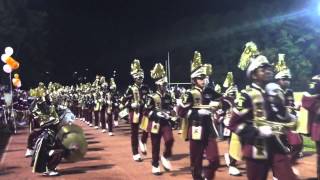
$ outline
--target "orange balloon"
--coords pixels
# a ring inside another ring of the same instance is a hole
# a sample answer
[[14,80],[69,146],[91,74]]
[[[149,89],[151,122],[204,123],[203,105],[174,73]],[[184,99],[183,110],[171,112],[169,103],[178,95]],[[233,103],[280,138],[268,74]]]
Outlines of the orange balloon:
[[18,83],[16,82],[20,79],[13,78],[12,81],[13,84]]
[[17,87],[21,86],[21,80],[19,79],[14,79],[16,78],[12,79],[12,82],[15,87]]
[[18,69],[19,68],[19,64],[14,58],[10,57],[8,57],[6,61],[7,64],[14,70]]

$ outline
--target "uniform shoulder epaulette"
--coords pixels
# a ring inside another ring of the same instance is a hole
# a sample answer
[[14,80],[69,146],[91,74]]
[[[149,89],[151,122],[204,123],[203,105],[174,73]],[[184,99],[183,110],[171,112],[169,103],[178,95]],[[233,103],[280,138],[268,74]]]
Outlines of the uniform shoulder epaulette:
[[241,90],[240,92],[243,93],[247,93],[252,91],[253,90],[252,87],[246,87],[246,88]]
[[191,94],[198,93],[199,93],[199,90],[197,89],[192,89],[189,91]]
[[153,98],[155,95],[155,93],[150,93],[152,94],[147,94],[147,97]]
[[154,98],[160,97],[161,96],[157,93],[153,93],[150,95]]

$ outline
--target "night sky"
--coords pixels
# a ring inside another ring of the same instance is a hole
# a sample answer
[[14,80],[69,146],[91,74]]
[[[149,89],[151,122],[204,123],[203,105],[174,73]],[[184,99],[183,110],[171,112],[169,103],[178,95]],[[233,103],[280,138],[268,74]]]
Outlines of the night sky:
[[[89,67],[90,79],[96,73],[101,73],[107,76],[111,75],[113,69],[117,70],[119,75],[118,79],[123,80],[131,79],[129,74],[130,62],[135,58],[139,58],[148,77],[151,66],[157,61],[164,61],[167,56],[167,52],[173,50],[160,47],[150,47],[154,39],[167,34],[166,30],[177,22],[182,19],[209,13],[222,13],[246,5],[242,2],[229,0],[225,1],[219,1],[207,0],[203,1],[187,0],[182,0],[174,1],[170,0],[152,1],[148,0],[130,1],[119,0],[115,1],[107,1],[103,0],[97,1],[71,1],[59,0],[49,5],[49,11],[51,15],[50,25],[53,30],[50,36],[53,53],[59,56],[63,54],[69,57],[67,64],[64,59],[54,58],[58,65],[55,69],[58,70],[60,65],[67,65],[71,71],[83,71],[84,67]],[[65,74],[65,68],[61,68],[56,74]],[[185,52],[191,57],[186,60],[187,64],[192,57],[192,52]]]
[[[37,78],[28,76],[29,71],[23,70],[21,72],[26,78],[26,86],[34,86],[37,81],[57,81],[63,83],[73,83],[77,77],[73,76],[73,72],[78,72],[78,76],[86,76],[91,81],[97,73],[105,75],[107,78],[111,77],[113,70],[118,70],[116,81],[122,86],[126,86],[131,82],[131,77],[129,73],[130,63],[134,58],[139,58],[145,71],[147,82],[150,82],[149,73],[155,62],[164,62],[167,57],[168,50],[170,51],[172,60],[173,70],[178,58],[180,63],[184,61],[187,65],[192,58],[194,50],[198,50],[196,46],[184,50],[184,44],[175,43],[168,41],[162,46],[161,42],[157,42],[163,38],[175,36],[174,32],[182,35],[185,31],[177,32],[171,31],[173,27],[187,19],[192,19],[197,22],[197,16],[220,14],[225,14],[231,11],[240,11],[254,2],[258,2],[261,0],[166,0],[57,0],[28,0],[28,8],[33,11],[43,12],[48,14],[44,27],[47,31],[46,38],[42,40],[47,42],[47,54],[43,60],[43,67],[37,67],[33,69]],[[185,78],[189,76],[189,65],[184,69],[179,69],[185,74]],[[22,63],[29,63],[29,59],[25,58]],[[175,81],[186,81],[186,79],[175,79]],[[269,3],[277,0],[268,0]],[[186,26],[185,29],[194,28]],[[187,41],[185,44],[193,43]],[[88,67],[88,71],[84,70]]]

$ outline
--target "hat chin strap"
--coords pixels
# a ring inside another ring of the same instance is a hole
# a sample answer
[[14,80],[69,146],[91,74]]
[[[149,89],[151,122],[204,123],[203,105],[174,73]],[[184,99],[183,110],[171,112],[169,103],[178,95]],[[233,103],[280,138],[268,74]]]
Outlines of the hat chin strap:
[[156,81],[155,82],[156,85],[162,85],[166,83],[168,83],[167,78],[168,77],[164,77]]

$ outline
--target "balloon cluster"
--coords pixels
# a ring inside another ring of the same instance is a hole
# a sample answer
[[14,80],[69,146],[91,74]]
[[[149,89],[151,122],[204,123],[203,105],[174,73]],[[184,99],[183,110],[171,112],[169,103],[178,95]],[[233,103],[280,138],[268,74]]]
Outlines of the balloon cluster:
[[[14,70],[18,69],[20,65],[19,62],[18,62],[12,57],[13,53],[14,52],[12,47],[6,47],[5,49],[5,53],[1,55],[1,60],[6,64],[3,67],[3,71],[9,74],[10,73]],[[18,74],[14,74],[14,78],[12,80],[13,85],[17,88],[20,88],[22,84],[20,78]],[[10,75],[11,77],[11,74]]]
[[5,63],[6,63],[3,67],[4,72],[9,73],[11,73],[13,69],[14,70],[18,69],[20,65],[19,62],[18,62],[12,57],[10,56],[12,56],[14,51],[12,50],[14,49],[10,47],[6,47],[5,49],[5,53],[1,55],[1,60]]
[[17,88],[20,88],[22,84],[21,85],[21,81],[19,75],[20,74],[14,74],[14,78],[12,80],[13,85]]

